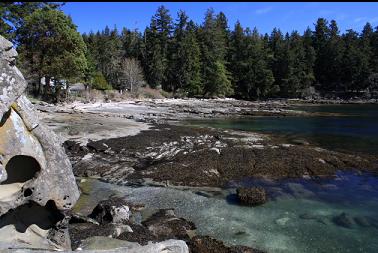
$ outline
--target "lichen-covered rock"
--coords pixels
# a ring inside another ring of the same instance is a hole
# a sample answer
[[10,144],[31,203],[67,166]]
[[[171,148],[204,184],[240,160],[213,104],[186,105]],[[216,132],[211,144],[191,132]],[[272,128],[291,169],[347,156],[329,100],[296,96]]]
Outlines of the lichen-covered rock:
[[114,197],[109,199],[100,201],[89,216],[91,218],[97,220],[100,224],[113,223],[122,224],[126,223],[129,219],[131,213],[129,205],[123,198]]
[[267,201],[267,197],[265,189],[261,187],[256,187],[246,188],[242,187],[237,189],[237,194],[238,198],[242,204],[254,206],[263,204]]
[[[17,53],[13,48],[11,43],[0,35],[0,158],[0,224],[9,211],[22,212],[18,209],[26,210],[24,205],[34,205],[42,207],[51,205],[61,212],[71,209],[78,199],[80,194],[73,175],[71,164],[65,152],[59,137],[40,122],[31,102],[23,94],[27,84],[22,74],[15,65]],[[63,245],[62,249],[70,249],[66,234],[67,228],[48,232],[52,240],[48,240],[44,234],[40,234],[41,242],[49,241],[53,245],[52,239]],[[25,237],[25,235],[18,235],[14,239]],[[6,228],[0,225],[0,232]],[[52,211],[47,207],[47,212]],[[39,215],[38,211],[35,215]],[[37,226],[42,224],[34,224]]]
[[24,91],[27,85],[27,84],[22,74],[15,65],[15,61],[17,56],[18,55],[11,42],[10,42],[0,35],[0,114],[3,115],[8,111],[11,105]]

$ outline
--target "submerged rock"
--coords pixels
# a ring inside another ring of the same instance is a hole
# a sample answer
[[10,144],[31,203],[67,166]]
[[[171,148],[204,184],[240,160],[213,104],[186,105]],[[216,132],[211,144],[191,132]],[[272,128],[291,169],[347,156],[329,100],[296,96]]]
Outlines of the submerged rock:
[[371,225],[369,221],[368,217],[360,216],[356,217],[354,217],[354,220],[359,226],[364,227],[369,227]]
[[[23,94],[26,88],[26,82],[22,74],[15,65],[15,60],[17,53],[13,48],[11,43],[0,35],[0,115],[1,119],[0,126],[0,216],[0,233],[10,225],[14,224],[18,233],[19,231],[17,221],[14,217],[17,212],[27,226],[22,230],[27,229],[34,224],[41,229],[54,229],[49,226],[45,228],[45,221],[36,217],[43,217],[43,208],[52,205],[59,211],[66,211],[72,208],[80,196],[72,170],[71,164],[62,146],[62,142],[55,133],[51,131],[39,121],[37,114],[31,103]],[[34,238],[28,246],[22,246],[22,248],[28,247],[32,248],[37,245],[41,248],[52,249],[59,240],[53,241],[46,237],[49,233],[37,233],[40,239],[39,243]],[[27,212],[24,205],[31,205],[33,202],[37,206],[31,218],[23,213]],[[27,239],[28,234],[16,234],[12,232],[12,236],[6,239],[12,241]],[[69,242],[61,242],[60,249],[70,249]],[[59,234],[64,235],[65,231],[55,231],[55,235]]]
[[353,228],[355,224],[353,217],[352,217],[344,212],[339,215],[334,217],[332,220],[336,225],[341,226],[347,228]]
[[244,246],[227,246],[222,242],[208,236],[196,236],[191,239],[191,240],[189,245],[192,253],[209,253],[213,252],[220,253],[263,253],[263,251]]
[[265,189],[261,187],[256,187],[246,188],[242,187],[237,189],[237,194],[238,198],[242,204],[244,204],[254,206],[263,204],[267,202],[267,195]]
[[160,210],[145,221],[141,223],[147,227],[149,231],[151,231],[154,236],[160,240],[163,240],[171,238],[186,240],[188,240],[189,236],[188,232],[192,230],[197,229],[193,222],[187,220],[183,218],[179,218],[174,214],[173,210],[167,209]]

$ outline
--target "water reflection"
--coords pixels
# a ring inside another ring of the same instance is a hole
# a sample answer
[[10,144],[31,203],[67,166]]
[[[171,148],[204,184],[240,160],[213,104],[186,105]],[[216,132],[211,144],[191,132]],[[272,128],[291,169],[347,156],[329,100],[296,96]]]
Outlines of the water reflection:
[[374,154],[378,154],[378,105],[333,105],[331,106],[305,106],[294,108],[308,111],[326,113],[337,113],[341,116],[324,116],[306,117],[302,116],[278,117],[265,116],[261,117],[254,117],[238,119],[228,119],[192,120],[185,123],[199,126],[208,126],[221,128],[254,131],[281,135],[286,137],[290,140],[294,140],[300,138],[305,138],[315,145],[334,150],[360,152]]

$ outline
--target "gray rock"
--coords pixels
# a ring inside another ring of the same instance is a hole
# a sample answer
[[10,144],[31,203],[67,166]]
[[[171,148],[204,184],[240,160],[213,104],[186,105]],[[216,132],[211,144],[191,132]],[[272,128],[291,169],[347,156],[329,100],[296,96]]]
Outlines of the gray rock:
[[[187,245],[184,241],[180,240],[176,240],[172,239],[160,242],[154,243],[151,242],[147,245],[142,246],[136,243],[132,243],[106,237],[92,237],[94,238],[89,238],[83,246],[86,247],[79,252],[88,253],[125,253],[123,252],[132,253],[189,253],[189,249]],[[0,253],[43,253],[50,252],[52,251],[40,250],[14,249],[5,249],[0,251]],[[62,252],[74,252],[72,251],[59,251]],[[96,248],[100,246],[100,249]]]
[[129,220],[131,212],[129,207],[129,203],[127,203],[123,198],[114,197],[107,200],[100,201],[89,216],[91,218],[97,221],[101,224],[112,223],[121,224],[125,224]]
[[[27,84],[22,74],[15,65],[15,60],[17,53],[13,48],[11,43],[0,35],[0,111],[1,115],[0,132],[0,215],[6,214],[9,210],[18,208],[26,204],[35,203],[41,207],[52,204],[57,210],[66,211],[72,208],[78,199],[80,194],[73,174],[71,164],[63,148],[62,143],[58,136],[39,121],[36,111],[31,103],[23,94]],[[68,238],[63,230],[50,231],[45,235],[45,233],[39,233],[40,239],[46,241],[45,246],[40,248],[50,248],[55,244],[52,240],[62,244],[60,249],[70,249],[70,241],[56,238]],[[15,232],[14,241],[20,236]],[[7,228],[2,226],[0,233]],[[29,247],[35,247],[32,242]],[[50,238],[45,237],[49,234]]]
[[11,105],[24,91],[27,85],[27,84],[22,74],[15,65],[15,61],[17,56],[18,55],[11,42],[10,42],[0,35],[0,114],[3,115],[8,111]]

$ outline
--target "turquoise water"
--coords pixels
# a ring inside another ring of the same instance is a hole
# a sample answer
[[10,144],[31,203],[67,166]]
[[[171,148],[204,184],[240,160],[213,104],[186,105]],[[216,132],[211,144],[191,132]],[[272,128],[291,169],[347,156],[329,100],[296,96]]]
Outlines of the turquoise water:
[[238,119],[225,119],[195,120],[187,121],[186,124],[201,126],[207,126],[230,129],[244,130],[281,135],[291,140],[298,139],[306,139],[311,143],[325,148],[342,151],[349,151],[374,154],[378,154],[378,105],[367,105],[330,105],[310,106],[292,107],[295,109],[320,113],[326,115],[326,113],[339,114],[336,116],[314,116],[310,117],[300,116],[273,117],[269,116],[244,118]]
[[[378,252],[378,177],[374,174],[350,171],[337,173],[335,177],[314,180],[300,179],[290,179],[275,181],[247,178],[243,181],[231,182],[224,190],[213,196],[206,197],[203,193],[159,187],[145,187],[135,188],[123,186],[117,186],[97,181],[90,181],[81,186],[89,193],[82,196],[79,203],[83,210],[89,211],[88,206],[94,206],[97,201],[115,193],[137,203],[145,203],[147,208],[175,208],[176,213],[191,220],[197,225],[198,233],[212,236],[229,244],[237,244],[250,246],[273,253],[365,252],[370,253]],[[290,140],[302,138],[326,148],[374,154],[378,154],[378,105],[333,105],[331,106],[311,106],[299,107],[303,110],[325,113],[338,113],[338,116],[294,117],[260,117],[244,119],[195,121],[185,122],[193,125],[210,126],[231,129],[240,129],[282,135]],[[235,197],[236,186],[262,185],[268,191],[270,199],[266,204],[256,207],[240,206]]]
[[[195,222],[199,234],[209,235],[222,240],[229,244],[239,244],[254,247],[274,253],[284,253],[355,252],[378,252],[378,177],[371,174],[359,174],[355,172],[339,172],[335,178],[323,179],[316,181],[301,179],[295,179],[279,181],[255,181],[249,178],[242,182],[230,182],[229,188],[214,197],[206,197],[191,191],[185,191],[159,187],[145,187],[135,188],[123,186],[117,186],[97,181],[91,182],[90,193],[91,198],[105,198],[104,193],[110,194],[115,193],[137,203],[145,203],[147,208],[175,208],[176,214],[187,218]],[[235,187],[250,184],[264,185],[272,197],[271,201],[261,206],[255,207],[239,206],[235,200]],[[90,202],[97,202],[92,199]]]

